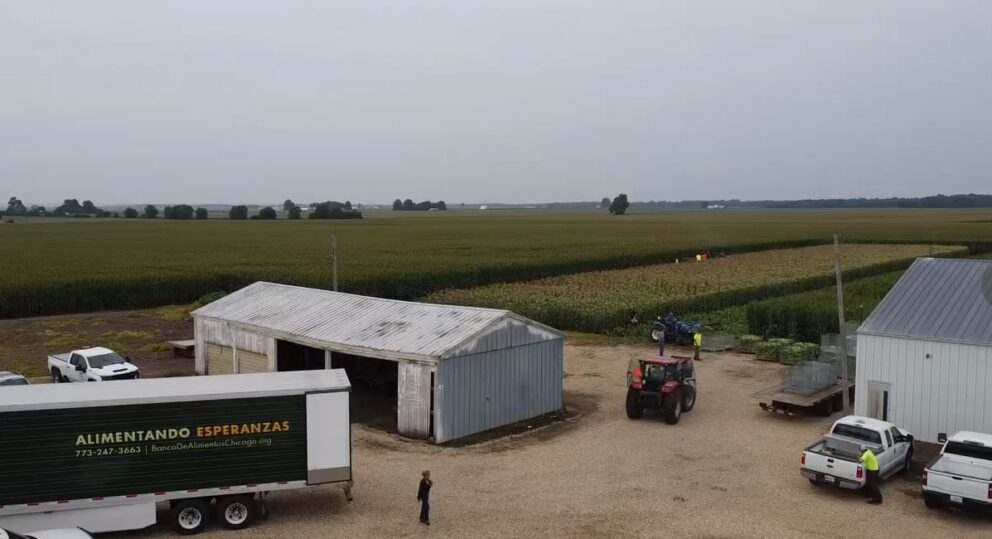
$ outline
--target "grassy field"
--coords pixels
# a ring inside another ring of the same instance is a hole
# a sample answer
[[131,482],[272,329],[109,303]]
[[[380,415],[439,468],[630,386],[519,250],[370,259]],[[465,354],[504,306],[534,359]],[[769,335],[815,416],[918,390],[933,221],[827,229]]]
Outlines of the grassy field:
[[337,233],[339,246],[340,290],[403,299],[422,297],[433,291],[672,261],[704,249],[731,253],[828,241],[835,231],[850,241],[887,241],[971,244],[992,240],[992,221],[988,211],[898,210],[862,211],[778,211],[696,211],[635,213],[620,218],[593,211],[461,211],[402,214],[372,212],[362,221],[267,221],[61,220],[0,223],[0,318],[143,307],[189,302],[210,291],[234,289],[259,279],[322,287],[330,287],[329,234]]
[[[819,246],[733,255],[700,263],[665,264],[618,270],[589,272],[519,283],[497,284],[470,289],[441,291],[427,298],[435,302],[505,308],[556,327],[577,331],[622,332],[634,312],[642,321],[672,311],[679,313],[712,311],[770,296],[790,294],[797,291],[828,286],[834,280],[834,261],[832,245]],[[963,248],[907,244],[881,245],[856,244],[844,246],[841,265],[847,277],[857,277],[908,266],[915,257],[931,255],[966,254]]]

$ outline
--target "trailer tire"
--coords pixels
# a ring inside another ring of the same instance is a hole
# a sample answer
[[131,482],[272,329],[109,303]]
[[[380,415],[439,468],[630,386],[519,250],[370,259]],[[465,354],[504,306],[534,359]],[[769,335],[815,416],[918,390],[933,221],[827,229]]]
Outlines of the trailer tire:
[[628,389],[625,406],[627,417],[631,419],[638,419],[642,417],[643,413],[643,408],[637,401],[637,394],[633,389]]
[[257,504],[251,495],[232,495],[223,497],[217,499],[216,509],[217,513],[217,520],[225,529],[234,530],[244,529],[250,525],[257,517]]
[[673,425],[678,423],[682,414],[682,409],[683,393],[682,389],[678,389],[674,393],[670,394],[666,397],[662,407],[663,417],[666,423]]
[[206,527],[209,521],[209,504],[203,500],[195,499],[189,499],[187,500],[181,500],[173,504],[170,513],[174,530],[181,535],[193,535],[202,532]]
[[819,415],[824,417],[828,417],[832,415],[834,411],[834,398],[829,398],[822,401],[816,405],[816,409]]

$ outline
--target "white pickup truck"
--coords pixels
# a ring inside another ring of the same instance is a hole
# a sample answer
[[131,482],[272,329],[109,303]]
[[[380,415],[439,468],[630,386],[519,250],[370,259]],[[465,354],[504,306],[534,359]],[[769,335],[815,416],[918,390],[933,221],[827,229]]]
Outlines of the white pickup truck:
[[138,367],[127,361],[111,350],[103,347],[94,347],[61,354],[57,354],[48,356],[48,365],[53,383],[72,382],[86,382],[135,379],[141,377]]
[[972,432],[958,432],[948,439],[945,434],[940,434],[937,439],[945,443],[939,455],[925,467],[922,483],[922,488],[926,507],[937,508],[947,505],[986,507],[992,507],[992,435]]
[[835,422],[830,432],[817,442],[805,449],[801,458],[801,474],[814,484],[829,484],[848,489],[859,489],[865,486],[866,474],[860,459],[862,445],[869,447],[877,457],[881,479],[911,468],[913,449],[913,436],[888,422],[857,416],[847,416]]

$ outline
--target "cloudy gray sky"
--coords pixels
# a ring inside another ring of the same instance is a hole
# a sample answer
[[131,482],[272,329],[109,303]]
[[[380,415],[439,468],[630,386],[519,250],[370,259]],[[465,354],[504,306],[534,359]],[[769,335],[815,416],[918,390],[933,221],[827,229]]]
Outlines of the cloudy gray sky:
[[75,197],[101,202],[257,202],[334,199],[377,202],[403,197],[471,201],[591,200],[626,190],[634,200],[921,195],[942,192],[990,192],[992,173],[992,2],[955,0],[541,1],[227,1],[0,1],[0,196],[18,195],[28,203]]

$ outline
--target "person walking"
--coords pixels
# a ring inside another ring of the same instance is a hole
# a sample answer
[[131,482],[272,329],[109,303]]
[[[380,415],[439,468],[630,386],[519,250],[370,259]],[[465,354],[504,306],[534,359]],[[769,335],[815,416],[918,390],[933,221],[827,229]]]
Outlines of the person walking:
[[862,453],[860,461],[864,464],[866,472],[866,486],[870,496],[866,502],[877,505],[882,503],[882,495],[879,486],[879,465],[875,454],[865,445],[860,445]]
[[[658,345],[659,343],[659,356],[664,358],[665,352],[666,334],[666,330],[663,324],[659,324]],[[660,323],[660,316],[659,321]]]
[[694,350],[694,360],[700,360],[700,353],[702,341],[702,336],[701,331],[697,329],[694,334],[693,338]]
[[422,478],[420,482],[417,497],[417,499],[421,504],[420,522],[427,525],[430,525],[429,511],[429,496],[432,485],[431,475],[429,470],[424,470],[422,473]]

